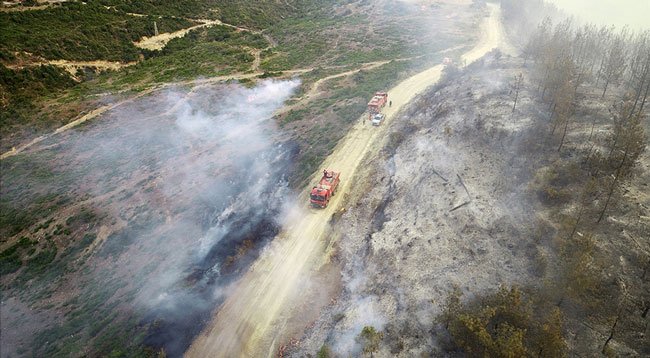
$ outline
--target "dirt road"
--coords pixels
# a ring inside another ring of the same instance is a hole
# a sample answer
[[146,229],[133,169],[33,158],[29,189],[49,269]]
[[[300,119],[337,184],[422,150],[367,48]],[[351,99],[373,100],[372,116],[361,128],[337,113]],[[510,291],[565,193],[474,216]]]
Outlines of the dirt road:
[[[80,115],[79,117],[49,133],[37,137],[28,142],[15,147],[10,150],[0,154],[0,160],[17,155],[48,138],[66,131],[95,118],[107,112],[134,101],[142,97],[158,91],[180,86],[193,86],[192,91],[187,95],[189,96],[197,89],[217,83],[235,80],[253,79],[264,74],[260,71],[255,71],[246,73],[236,73],[227,75],[169,83],[157,84],[130,97],[112,104],[101,106],[85,114]],[[332,75],[319,80],[319,84],[327,80],[356,72],[360,69],[364,69],[373,68],[389,61],[362,63],[358,69]],[[291,76],[306,73],[314,70],[314,68],[305,68],[283,71],[284,75]],[[309,100],[309,97],[305,97],[296,104],[301,104]],[[175,106],[168,111],[176,110]]]
[[[308,322],[310,313],[318,312],[328,298],[318,301],[327,292],[327,288],[311,282],[312,274],[321,268],[326,260],[324,239],[328,231],[328,221],[335,212],[345,206],[344,197],[352,188],[351,180],[364,156],[376,147],[384,136],[386,126],[372,127],[360,119],[325,161],[323,166],[342,172],[341,188],[325,210],[309,210],[306,205],[308,188],[300,197],[300,203],[288,219],[284,230],[243,277],[231,290],[226,300],[204,331],[194,342],[185,355],[189,357],[247,357],[274,356],[278,351],[280,344],[301,331]],[[385,109],[386,121],[391,121],[398,111],[417,95],[439,80],[443,66],[438,65],[413,76],[388,91],[393,106]],[[505,43],[500,22],[500,8],[496,5],[488,4],[490,15],[483,24],[479,44],[463,56],[466,63],[471,63],[490,50]],[[316,182],[320,172],[314,174],[312,182]]]
[[[258,34],[262,34],[261,31],[256,31],[226,23],[219,20],[214,20],[203,19],[199,20],[192,20],[200,22],[200,24],[173,32],[167,33],[161,33],[161,34],[149,37],[144,37],[138,41],[134,42],[135,47],[151,50],[160,50],[165,47],[169,41],[175,38],[184,37],[188,32],[205,27],[211,27],[217,25],[229,27],[234,29],[237,31],[244,31]],[[264,37],[274,46],[274,42],[268,35]],[[138,16],[142,14],[135,14],[131,13],[131,15]]]
[[74,76],[79,68],[87,68],[92,67],[101,70],[118,70],[122,68],[136,64],[136,62],[123,62],[99,60],[89,61],[80,61],[58,60],[48,60],[42,59],[42,60],[30,62],[25,64],[15,65],[6,65],[7,68],[14,69],[21,69],[27,67],[35,67],[43,65],[53,65],[59,67],[61,67]]
[[199,20],[201,23],[197,25],[169,33],[161,33],[161,34],[149,37],[144,37],[138,41],[132,43],[137,47],[150,50],[160,50],[165,47],[168,42],[173,39],[185,36],[189,32],[201,28],[206,27],[210,27],[216,25],[220,25],[223,23],[218,20]]

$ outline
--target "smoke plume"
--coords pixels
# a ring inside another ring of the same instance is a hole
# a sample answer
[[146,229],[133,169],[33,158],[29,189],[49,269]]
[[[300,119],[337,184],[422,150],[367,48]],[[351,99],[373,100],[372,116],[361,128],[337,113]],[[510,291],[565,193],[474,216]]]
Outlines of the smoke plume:
[[[250,265],[267,242],[275,236],[281,227],[285,201],[291,200],[287,182],[298,147],[279,132],[272,119],[274,113],[299,85],[299,81],[266,80],[251,88],[237,84],[197,87],[190,90],[178,88],[158,93],[119,107],[101,118],[78,129],[48,139],[30,160],[66,179],[37,185],[35,176],[24,179],[41,192],[65,196],[71,212],[81,206],[96,214],[100,223],[83,226],[84,232],[98,236],[86,255],[75,262],[85,264],[88,269],[72,271],[56,284],[72,286],[81,299],[95,296],[98,289],[107,291],[99,309],[92,312],[88,327],[104,320],[112,325],[128,316],[136,319],[136,324],[146,330],[145,344],[165,350],[168,356],[180,356],[209,319],[227,291],[228,285]],[[114,313],[122,313],[117,319],[107,318]]]

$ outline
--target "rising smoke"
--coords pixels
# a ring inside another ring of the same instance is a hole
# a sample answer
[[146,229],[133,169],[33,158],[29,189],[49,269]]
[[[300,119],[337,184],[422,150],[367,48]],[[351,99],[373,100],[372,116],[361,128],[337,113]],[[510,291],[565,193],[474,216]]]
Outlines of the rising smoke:
[[[272,119],[273,114],[299,86],[299,80],[282,81],[266,80],[251,88],[236,84],[194,88],[189,91],[179,88],[156,94],[126,105],[79,129],[51,139],[47,144],[48,166],[72,179],[54,189],[42,188],[78,198],[102,219],[94,252],[87,261],[95,287],[125,287],[110,293],[108,304],[119,301],[121,305],[109,312],[126,312],[147,330],[145,343],[156,348],[164,348],[168,356],[180,356],[209,319],[232,281],[237,278],[256,257],[260,249],[277,234],[290,194],[287,182],[298,147],[278,131]],[[78,289],[84,293],[94,288],[84,283]],[[96,316],[88,326],[105,318]]]
[[357,265],[358,272],[352,271],[343,276],[346,284],[346,295],[348,299],[346,306],[346,316],[339,329],[333,331],[328,338],[328,342],[332,343],[332,350],[339,356],[361,356],[364,348],[358,338],[360,333],[364,327],[369,326],[374,327],[377,331],[382,331],[387,323],[387,319],[384,311],[384,307],[381,307],[379,298],[375,295],[367,294],[368,286],[367,278],[363,275],[361,266]]
[[[173,196],[178,187],[191,188],[183,195],[188,202],[202,202],[207,212],[199,223],[202,235],[189,238],[187,244],[171,249],[178,258],[175,265],[163,268],[155,274],[164,280],[154,278],[144,289],[139,303],[147,313],[146,322],[155,322],[146,343],[164,348],[170,356],[181,355],[208,320],[212,311],[221,300],[228,283],[254,260],[259,249],[276,235],[281,225],[277,218],[282,216],[283,204],[289,196],[286,176],[297,147],[279,141],[270,117],[299,85],[299,81],[265,81],[252,89],[233,84],[225,92],[215,95],[209,90],[198,90],[188,97],[178,100],[178,92],[167,93],[168,101],[178,103],[172,115],[175,119],[173,128],[179,140],[171,142],[180,152],[188,145],[194,149],[181,168],[174,168],[168,172],[174,180],[161,180],[162,191]],[[180,226],[187,227],[187,217],[183,217]]]

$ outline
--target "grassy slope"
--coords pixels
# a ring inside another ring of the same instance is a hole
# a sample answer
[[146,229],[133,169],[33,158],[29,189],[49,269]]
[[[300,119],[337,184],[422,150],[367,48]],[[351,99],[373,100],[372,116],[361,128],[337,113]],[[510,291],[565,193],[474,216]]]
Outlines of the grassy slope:
[[[31,61],[35,58],[75,60],[118,60],[130,61],[145,57],[138,65],[122,71],[98,74],[91,68],[77,73],[77,77],[86,81],[76,85],[64,76],[54,84],[42,75],[43,70],[36,69],[21,71],[2,67],[3,78],[0,82],[0,91],[5,94],[0,100],[2,126],[0,132],[4,139],[1,146],[3,152],[37,134],[49,131],[74,118],[79,112],[93,108],[97,101],[88,97],[96,93],[134,88],[142,89],[154,82],[164,82],[245,71],[251,67],[253,60],[250,49],[270,46],[263,37],[249,32],[236,32],[231,28],[219,26],[195,31],[183,38],[172,40],[164,51],[149,51],[136,48],[131,42],[145,36],[153,35],[152,22],[156,21],[160,32],[172,31],[192,25],[192,18],[220,18],[225,22],[260,29],[277,23],[282,17],[299,16],[313,9],[319,2],[305,1],[292,5],[270,1],[258,1],[252,6],[240,2],[192,1],[181,3],[170,1],[147,1],[131,2],[112,0],[104,0],[87,5],[70,3],[41,10],[5,13],[0,13],[0,22],[8,24],[0,30],[0,62],[6,65],[19,64],[26,60]],[[134,16],[129,13],[146,13],[147,17]],[[28,80],[10,80],[14,77],[24,78]],[[74,19],[85,19],[81,23]]]
[[95,91],[102,91],[118,89],[135,84],[143,84],[171,82],[181,80],[222,75],[249,70],[254,59],[250,53],[250,49],[260,49],[269,46],[268,42],[260,35],[248,32],[238,32],[227,26],[214,26],[193,31],[184,37],[171,40],[160,54],[138,64],[117,73],[106,74],[93,83],[88,83],[86,87]]
[[193,23],[184,19],[165,17],[160,18],[152,16],[141,17],[131,16],[111,8],[106,8],[95,2],[86,4],[72,3],[43,10],[4,13],[0,13],[0,21],[4,24],[0,31],[0,59],[13,60],[15,52],[25,52],[48,59],[87,60],[135,61],[141,52],[131,43],[142,37],[154,35],[153,21],[156,21],[159,31],[164,32],[175,31],[189,26]]
[[[7,96],[3,99],[2,134],[5,139],[0,148],[5,151],[37,133],[48,131],[69,121],[81,111],[95,107],[97,100],[90,95],[133,89],[140,90],[156,83],[222,75],[249,70],[254,60],[250,50],[272,47],[262,51],[262,69],[272,72],[308,67],[351,65],[364,62],[422,55],[438,50],[452,38],[446,31],[421,31],[431,25],[411,7],[400,7],[394,4],[383,7],[346,5],[304,1],[291,5],[269,1],[260,1],[252,5],[239,2],[220,2],[216,8],[208,3],[186,2],[181,6],[173,2],[130,2],[106,0],[99,2],[110,9],[97,5],[92,7],[73,4],[41,10],[0,15],[5,16],[22,16],[10,22],[4,46],[14,48],[20,43],[29,52],[48,58],[89,59],[146,58],[136,65],[117,72],[97,74],[91,69],[77,73],[77,77],[86,81],[78,85],[62,80],[60,86],[45,86],[40,90],[20,89],[20,83],[0,83]],[[145,35],[152,35],[151,19],[128,15],[145,11],[149,14],[164,15],[169,17],[156,20],[160,29],[164,20],[188,22],[174,17],[182,13],[187,18],[218,17],[226,22],[253,29],[263,29],[278,46],[273,47],[262,35],[249,32],[238,32],[222,26],[194,31],[183,38],[172,40],[164,51],[148,51],[135,48],[131,41]],[[80,26],[69,27],[71,22],[59,21],[72,16],[89,19]],[[115,35],[123,23],[129,23],[127,34]],[[34,28],[38,29],[36,38],[24,39]],[[1,51],[11,57],[12,51]]]

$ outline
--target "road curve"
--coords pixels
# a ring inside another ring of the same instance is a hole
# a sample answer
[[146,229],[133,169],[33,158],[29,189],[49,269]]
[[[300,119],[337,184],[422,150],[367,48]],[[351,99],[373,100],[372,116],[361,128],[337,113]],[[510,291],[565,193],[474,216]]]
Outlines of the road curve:
[[[332,215],[344,205],[343,198],[352,188],[351,180],[365,155],[380,144],[380,139],[385,136],[386,126],[372,127],[360,118],[325,161],[322,166],[342,172],[342,179],[340,187],[327,208],[322,210],[311,210],[301,203],[307,201],[307,190],[300,196],[301,202],[287,221],[282,232],[260,256],[245,275],[232,287],[225,301],[205,329],[195,340],[186,353],[186,357],[248,357],[275,356],[281,343],[292,335],[287,332],[299,333],[307,323],[304,317],[296,317],[297,312],[305,313],[305,307],[314,311],[320,309],[307,299],[309,291],[317,287],[310,286],[310,276],[324,264],[324,238],[328,231],[328,222]],[[439,81],[443,66],[436,65],[407,79],[388,91],[393,106],[385,109],[386,121],[392,120],[398,112],[417,95]],[[482,25],[481,37],[476,46],[462,57],[465,63],[471,63],[493,49],[506,44],[500,22],[500,9],[498,5],[488,4],[489,14]],[[320,171],[315,173],[312,182],[316,182],[320,175]]]

